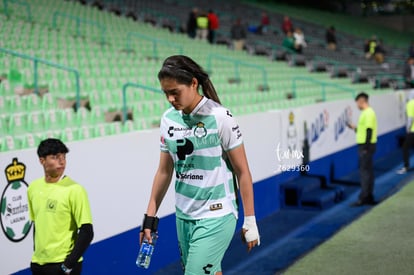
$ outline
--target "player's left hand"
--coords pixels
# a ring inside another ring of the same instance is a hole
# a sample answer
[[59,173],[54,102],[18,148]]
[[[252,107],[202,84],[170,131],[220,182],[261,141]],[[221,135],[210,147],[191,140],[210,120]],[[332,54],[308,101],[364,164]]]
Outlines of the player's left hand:
[[348,128],[353,129],[351,130],[355,130],[356,126],[349,122],[346,123],[346,124]]
[[244,217],[244,222],[242,228],[242,239],[247,245],[248,252],[250,252],[253,247],[261,245],[260,244],[260,237],[257,226],[255,216],[248,216]]

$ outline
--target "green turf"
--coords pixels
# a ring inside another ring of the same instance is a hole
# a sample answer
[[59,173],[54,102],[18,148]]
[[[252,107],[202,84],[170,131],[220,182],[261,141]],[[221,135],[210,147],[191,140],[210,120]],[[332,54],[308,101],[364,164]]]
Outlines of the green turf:
[[410,275],[414,274],[414,221],[413,217],[414,211],[414,181],[407,185],[399,192],[374,208],[369,212],[342,230],[329,240],[321,245],[289,268],[283,275],[307,275],[311,274],[326,275],[356,274],[360,275],[379,274],[405,274]]

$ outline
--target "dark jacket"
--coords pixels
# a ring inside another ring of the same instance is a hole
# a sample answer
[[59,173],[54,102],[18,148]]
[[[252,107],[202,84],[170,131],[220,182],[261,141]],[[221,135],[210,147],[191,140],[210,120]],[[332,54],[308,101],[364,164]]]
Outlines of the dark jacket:
[[243,25],[239,24],[236,24],[232,26],[231,31],[231,38],[234,40],[238,40],[247,38],[246,37],[246,31]]
[[411,68],[410,64],[406,63],[405,67],[404,68],[404,77],[407,82],[409,82],[413,81],[412,76],[412,66]]
[[193,12],[192,11],[189,15],[189,17],[187,23],[187,31],[190,32],[195,32],[197,28],[197,17],[195,13]]
[[329,43],[335,43],[336,45],[336,37],[335,32],[329,29],[326,32],[326,42]]

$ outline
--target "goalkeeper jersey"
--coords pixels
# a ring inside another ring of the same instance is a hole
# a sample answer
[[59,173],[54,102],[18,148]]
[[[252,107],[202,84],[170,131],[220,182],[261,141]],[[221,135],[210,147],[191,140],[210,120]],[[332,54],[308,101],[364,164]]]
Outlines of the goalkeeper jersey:
[[214,101],[203,97],[201,101],[189,115],[170,107],[163,115],[160,126],[161,134],[161,151],[169,153],[173,159],[175,171],[176,211],[176,216],[182,219],[194,220],[203,218],[220,217],[232,213],[237,217],[236,189],[233,175],[223,152],[234,149],[242,144],[242,136],[239,126],[229,111]]
[[29,213],[31,220],[35,223],[34,250],[32,258],[32,262],[40,264],[55,263],[63,262],[73,249],[77,237],[78,229],[84,224],[92,224],[92,220],[90,207],[86,191],[82,186],[78,184],[69,177],[65,176],[56,183],[46,183],[44,177],[36,180],[31,183],[28,188]]

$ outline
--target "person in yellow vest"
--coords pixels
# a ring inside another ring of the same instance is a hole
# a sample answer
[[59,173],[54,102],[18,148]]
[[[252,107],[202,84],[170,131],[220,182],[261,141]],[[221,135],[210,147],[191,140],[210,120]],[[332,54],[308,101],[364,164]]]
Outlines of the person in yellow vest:
[[33,275],[56,275],[63,274],[80,275],[82,268],[82,256],[90,244],[93,238],[93,230],[91,212],[87,194],[84,188],[69,177],[65,175],[66,161],[66,155],[69,151],[65,144],[57,139],[50,138],[42,141],[38,147],[37,153],[45,175],[31,183],[28,188],[28,197],[30,218],[34,224],[34,251],[31,263],[31,270]]
[[207,41],[208,33],[209,21],[206,13],[202,12],[197,18],[197,38],[203,40]]
[[410,167],[410,158],[409,160],[410,154],[410,150],[414,144],[414,99],[412,99],[407,102],[406,106],[407,122],[407,134],[405,138],[405,140],[402,147],[403,151],[403,157],[404,167],[397,171],[398,174],[406,174]]
[[368,102],[369,95],[363,92],[356,96],[355,100],[357,105],[361,112],[357,127],[349,122],[347,126],[356,131],[356,141],[358,146],[358,150],[360,171],[360,179],[361,189],[358,201],[352,204],[352,206],[360,206],[369,204],[373,205],[375,202],[373,194],[374,188],[373,156],[376,150],[377,134],[377,120],[375,112]]
[[369,59],[374,56],[376,47],[377,47],[377,40],[376,36],[374,36],[367,42],[367,46],[365,55],[366,59]]

